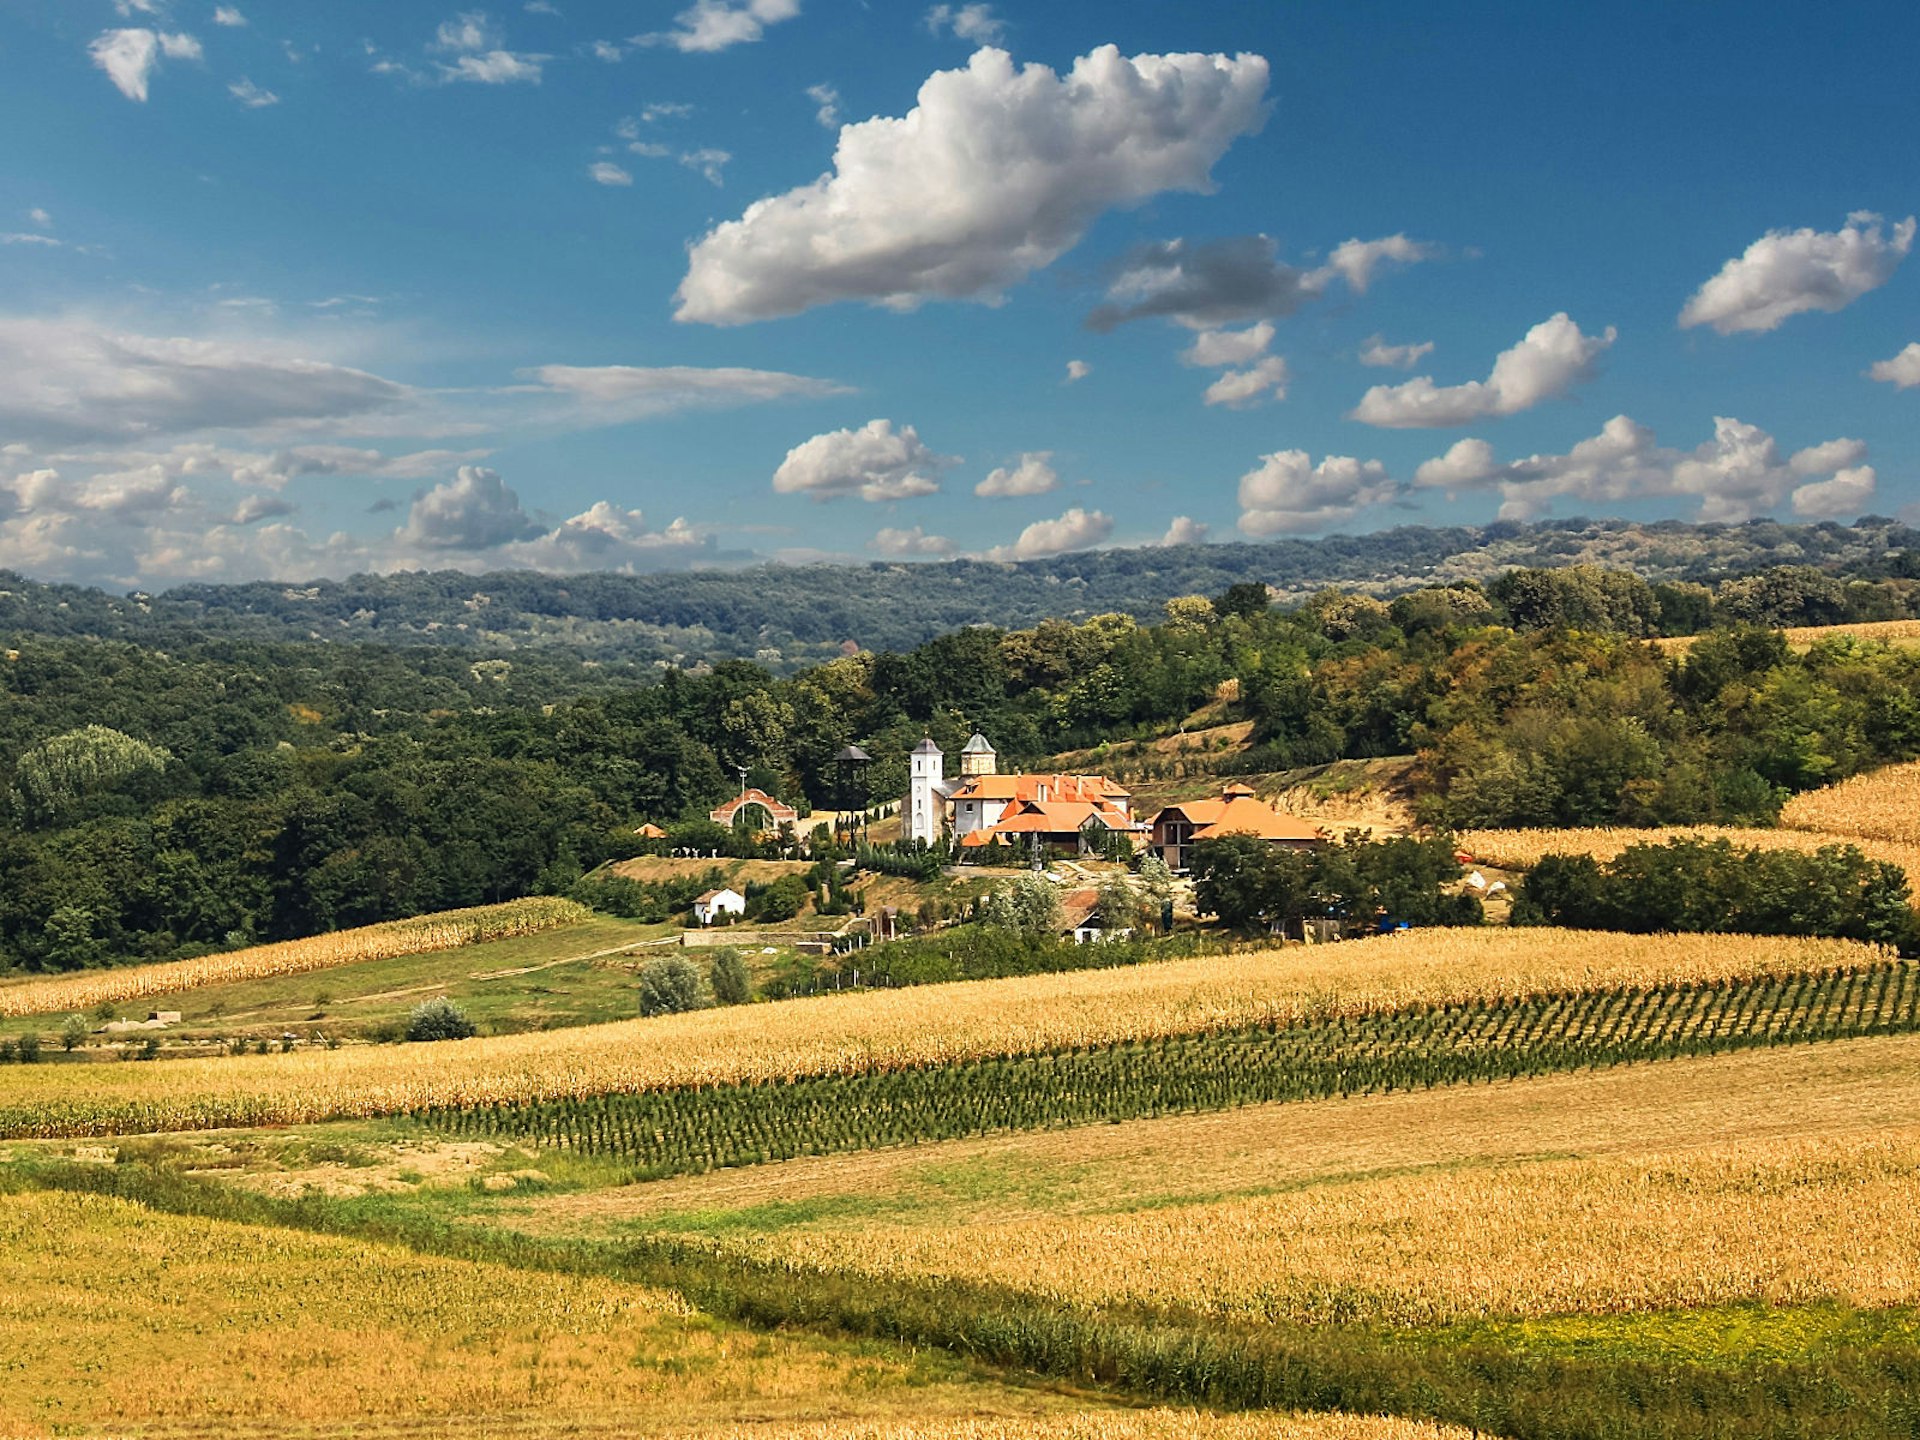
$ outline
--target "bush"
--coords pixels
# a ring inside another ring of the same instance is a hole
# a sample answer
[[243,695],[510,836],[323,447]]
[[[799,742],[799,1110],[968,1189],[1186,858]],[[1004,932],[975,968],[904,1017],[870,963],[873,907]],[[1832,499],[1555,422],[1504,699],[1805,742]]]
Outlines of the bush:
[[16,1052],[20,1063],[29,1064],[38,1062],[41,1058],[42,1044],[40,1034],[30,1031],[18,1037],[16,1044]]
[[735,1005],[747,1003],[752,999],[752,980],[746,964],[739,951],[731,948],[723,948],[714,953],[709,970],[709,984],[716,1003],[723,1005]]
[[444,995],[425,1002],[411,1010],[405,1034],[407,1041],[424,1042],[472,1038],[477,1032],[477,1027],[457,1005]]
[[646,1017],[686,1012],[702,1008],[708,1003],[698,971],[691,961],[678,955],[653,959],[643,966],[639,975],[639,1012]]
[[89,1030],[84,1020],[79,1014],[70,1014],[62,1026],[60,1038],[63,1050],[71,1052],[85,1043]]

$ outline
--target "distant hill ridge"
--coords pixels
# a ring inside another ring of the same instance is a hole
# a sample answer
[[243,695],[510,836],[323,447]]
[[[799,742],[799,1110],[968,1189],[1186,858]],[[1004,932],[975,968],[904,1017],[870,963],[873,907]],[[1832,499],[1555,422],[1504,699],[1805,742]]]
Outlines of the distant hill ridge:
[[643,575],[409,572],[294,583],[191,584],[153,595],[38,583],[0,570],[0,635],[88,635],[153,644],[176,637],[452,646],[494,653],[548,646],[607,661],[684,663],[746,657],[784,672],[854,648],[903,650],[972,623],[1013,628],[1113,611],[1157,619],[1166,600],[1180,594],[1217,594],[1236,583],[1263,580],[1285,604],[1329,585],[1386,595],[1428,584],[1484,579],[1512,568],[1590,563],[1636,571],[1649,580],[1710,580],[1793,563],[1869,577],[1902,572],[1903,551],[1920,550],[1920,532],[1881,516],[1852,524],[1796,525],[1764,520],[1737,525],[1577,520],[1470,527],[1411,526],[1360,536],[1087,551],[1035,561],[780,565]]

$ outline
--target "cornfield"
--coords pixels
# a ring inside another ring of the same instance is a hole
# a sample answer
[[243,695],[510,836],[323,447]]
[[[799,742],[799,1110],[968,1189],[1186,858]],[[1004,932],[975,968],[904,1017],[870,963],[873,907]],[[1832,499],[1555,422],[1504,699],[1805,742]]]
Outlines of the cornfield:
[[[1893,620],[1874,622],[1863,622],[1824,626],[1786,628],[1783,632],[1790,646],[1803,649],[1829,639],[1848,637],[1891,645],[1920,642],[1920,620]],[[1698,635],[1658,638],[1654,643],[1669,654],[1682,655],[1698,640]]]
[[[1405,1419],[1332,1414],[1222,1415],[1186,1411],[1156,1410],[1086,1412],[1043,1417],[812,1423],[753,1427],[752,1440],[1451,1440],[1468,1440],[1470,1432],[1461,1428]],[[675,1431],[673,1440],[719,1440],[718,1433],[710,1430]]]
[[1071,1051],[785,1083],[672,1090],[426,1112],[420,1118],[449,1133],[512,1139],[629,1159],[649,1178],[828,1153],[1286,1101],[1417,1089],[1818,1040],[1920,1030],[1920,967],[1896,962],[1861,970],[1722,983],[1594,990],[1370,1014],[1282,1027],[1168,1037]]
[[1920,857],[1920,762],[1907,762],[1861,774],[1833,786],[1802,793],[1789,800],[1781,812],[1780,824],[1792,830],[1820,832],[1912,847]]
[[1461,848],[1483,864],[1506,869],[1527,869],[1547,854],[1585,854],[1604,864],[1631,846],[1641,844],[1661,845],[1675,839],[1726,840],[1737,848],[1784,849],[1807,853],[1832,845],[1852,845],[1871,859],[1897,864],[1916,885],[1920,885],[1920,843],[1902,843],[1893,839],[1804,828],[1776,829],[1696,826],[1645,829],[1600,827],[1592,828],[1471,830],[1457,836]]
[[1504,929],[1427,931],[1342,944],[1194,958],[1131,967],[847,994],[464,1042],[121,1065],[0,1067],[0,1136],[102,1135],[308,1121],[680,1088],[855,1075],[1259,1027],[1280,1027],[1402,1010],[1541,995],[1869,969],[1892,958],[1876,947],[1840,940],[1709,935],[1629,936],[1597,932]]
[[593,912],[570,900],[557,897],[534,897],[495,905],[440,913],[180,961],[77,973],[64,977],[0,984],[0,1017],[80,1011],[105,1002],[113,1003],[180,992],[210,985],[298,974],[364,962],[453,949],[473,944],[531,934],[585,921]]
[[1667,1154],[1460,1168],[1321,1185],[1266,1196],[1121,1213],[921,1225],[864,1221],[859,1227],[798,1230],[728,1244],[782,1264],[1011,1286],[1059,1303],[1160,1306],[1228,1321],[1432,1325],[1473,1318],[1633,1312],[1754,1302],[1781,1306],[1834,1300],[1861,1307],[1914,1304],[1920,1290],[1920,1127],[1806,1140],[1755,1140]]

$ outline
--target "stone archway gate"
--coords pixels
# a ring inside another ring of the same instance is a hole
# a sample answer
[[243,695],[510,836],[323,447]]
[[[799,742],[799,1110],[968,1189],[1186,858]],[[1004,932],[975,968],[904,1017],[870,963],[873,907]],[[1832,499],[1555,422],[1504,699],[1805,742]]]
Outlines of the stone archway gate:
[[731,827],[740,812],[757,806],[766,811],[774,828],[782,824],[797,824],[800,818],[797,811],[757,788],[749,788],[733,800],[711,811],[710,818],[717,823]]

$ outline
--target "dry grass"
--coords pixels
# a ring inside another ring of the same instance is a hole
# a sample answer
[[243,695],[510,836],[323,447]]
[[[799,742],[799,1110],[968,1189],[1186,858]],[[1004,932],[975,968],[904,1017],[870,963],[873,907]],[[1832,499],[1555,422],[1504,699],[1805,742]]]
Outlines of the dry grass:
[[1626,1312],[1750,1302],[1790,1304],[1829,1300],[1874,1307],[1920,1300],[1920,1126],[1847,1137],[1748,1141],[1663,1155],[1550,1162],[1372,1179],[1255,1198],[1131,1212],[953,1225],[876,1224],[852,1234],[789,1233],[739,1243],[749,1250],[800,1264],[884,1274],[945,1276],[1014,1286],[1065,1303],[1173,1306],[1230,1320],[1434,1324],[1466,1318]]
[[[1149,1411],[1084,1413],[1013,1421],[998,1419],[780,1425],[730,1433],[751,1435],[754,1440],[1451,1440],[1467,1440],[1469,1432],[1455,1427],[1401,1419],[1334,1415],[1213,1415],[1187,1411],[1157,1410]],[[710,1430],[690,1434],[714,1436]]]
[[0,1397],[0,1434],[190,1430],[201,1435],[328,1426],[465,1436],[499,1427],[556,1436],[581,1427],[620,1431],[701,1428],[724,1434],[732,1422],[898,1416],[1027,1416],[1061,1402],[992,1384],[967,1384],[959,1367],[886,1350],[739,1331],[690,1312],[676,1297],[614,1282],[437,1258],[354,1240],[167,1216],[101,1197],[32,1194],[10,1197],[0,1216],[0,1354],[8,1357]]
[[1781,811],[1780,824],[1789,829],[1886,842],[1912,848],[1920,856],[1920,762],[1907,762],[1858,775],[1836,785],[1794,796]]
[[1845,1136],[1877,1128],[1920,1125],[1920,1036],[1894,1036],[1544,1077],[1516,1083],[1266,1106],[791,1161],[602,1190],[544,1195],[511,1206],[512,1225],[539,1233],[617,1234],[636,1223],[674,1225],[686,1214],[745,1228],[862,1229],[878,1214],[910,1214],[917,1226],[1111,1211],[1263,1193],[1334,1181],[1498,1163],[1670,1150],[1748,1140]]
[[1328,947],[1301,947],[1100,970],[780,1002],[560,1031],[437,1044],[124,1065],[19,1066],[0,1069],[0,1136],[132,1133],[370,1116],[432,1106],[858,1072],[1377,1010],[1604,985],[1660,983],[1858,967],[1885,958],[1878,948],[1837,940],[1724,936],[1623,936],[1602,932],[1486,929],[1425,931]]
[[446,950],[540,932],[589,920],[593,912],[569,900],[555,897],[535,897],[496,905],[446,912],[174,962],[84,972],[57,978],[0,984],[0,1017],[82,1011],[104,1002],[114,1003],[176,993],[211,985],[285,976],[371,961]]
[[[1790,647],[1805,650],[1822,641],[1842,637],[1849,637],[1891,645],[1920,644],[1920,620],[1894,620],[1813,627],[1790,627],[1783,631]],[[1669,654],[1683,655],[1698,640],[1697,635],[1657,638],[1653,643]]]
[[1696,826],[1646,829],[1594,828],[1480,830],[1462,832],[1458,837],[1459,845],[1479,861],[1504,869],[1527,869],[1546,854],[1587,854],[1604,864],[1634,844],[1663,844],[1675,838],[1726,840],[1738,848],[1785,849],[1808,853],[1829,845],[1853,845],[1872,859],[1893,863],[1920,883],[1920,844],[1903,843],[1861,835],[1810,830]]

